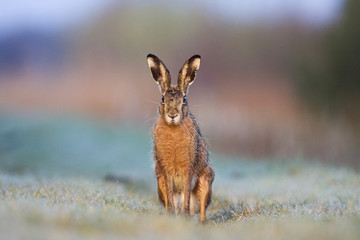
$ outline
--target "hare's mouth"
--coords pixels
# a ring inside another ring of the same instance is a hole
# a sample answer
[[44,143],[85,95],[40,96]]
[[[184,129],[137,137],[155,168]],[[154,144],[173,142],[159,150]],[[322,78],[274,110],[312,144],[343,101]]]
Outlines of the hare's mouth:
[[166,114],[165,117],[166,122],[170,125],[179,125],[180,123],[180,114],[179,114],[175,116],[170,116]]

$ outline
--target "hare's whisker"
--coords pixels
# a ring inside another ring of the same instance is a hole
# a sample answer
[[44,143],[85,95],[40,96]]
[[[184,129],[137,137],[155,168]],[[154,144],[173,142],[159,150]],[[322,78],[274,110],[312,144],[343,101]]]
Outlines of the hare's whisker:
[[146,98],[144,98],[145,101],[155,104],[155,105],[159,105],[159,102],[156,102],[150,99]]

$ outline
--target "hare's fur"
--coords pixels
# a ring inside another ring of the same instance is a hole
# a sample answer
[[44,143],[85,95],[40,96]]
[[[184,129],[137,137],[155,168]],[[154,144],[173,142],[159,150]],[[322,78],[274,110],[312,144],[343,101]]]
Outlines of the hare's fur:
[[159,109],[160,115],[153,128],[154,144],[155,169],[158,185],[158,192],[159,198],[165,207],[166,212],[173,212],[177,214],[181,212],[186,215],[193,214],[200,212],[200,221],[206,221],[206,216],[205,211],[211,200],[212,184],[214,177],[214,171],[209,161],[207,145],[200,131],[200,129],[194,117],[189,111],[186,96],[188,87],[193,81],[200,63],[200,56],[196,55],[186,61],[179,73],[178,82],[177,86],[171,86],[171,81],[169,72],[160,59],[150,53],[147,58],[151,72],[156,82],[160,85],[160,89],[163,96],[163,101],[160,105]]

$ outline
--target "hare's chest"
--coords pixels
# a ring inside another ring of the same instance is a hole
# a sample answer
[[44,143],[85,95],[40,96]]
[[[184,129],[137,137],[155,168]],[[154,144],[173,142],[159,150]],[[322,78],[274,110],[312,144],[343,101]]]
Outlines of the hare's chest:
[[195,147],[193,135],[186,131],[180,126],[166,126],[160,129],[155,129],[154,133],[154,137],[155,151],[156,161],[160,161],[165,171],[174,176],[181,174],[188,169],[195,154]]

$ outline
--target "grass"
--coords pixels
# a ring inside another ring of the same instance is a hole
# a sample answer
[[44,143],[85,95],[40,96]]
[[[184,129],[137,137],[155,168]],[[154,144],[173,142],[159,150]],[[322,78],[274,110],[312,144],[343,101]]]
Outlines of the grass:
[[[232,158],[215,155],[212,158],[216,172],[214,187],[213,202],[208,209],[208,224],[202,226],[198,221],[198,216],[188,219],[181,217],[167,216],[157,200],[155,182],[151,165],[151,138],[146,129],[133,128],[128,126],[107,125],[83,119],[58,119],[39,117],[6,116],[0,118],[0,239],[133,239],[137,238],[152,239],[220,239],[233,238],[240,239],[360,239],[360,174],[348,168],[337,168],[304,161],[300,159],[290,159],[275,161],[258,160],[253,161],[236,157]],[[105,180],[105,176],[109,173],[130,180],[119,183]]]

